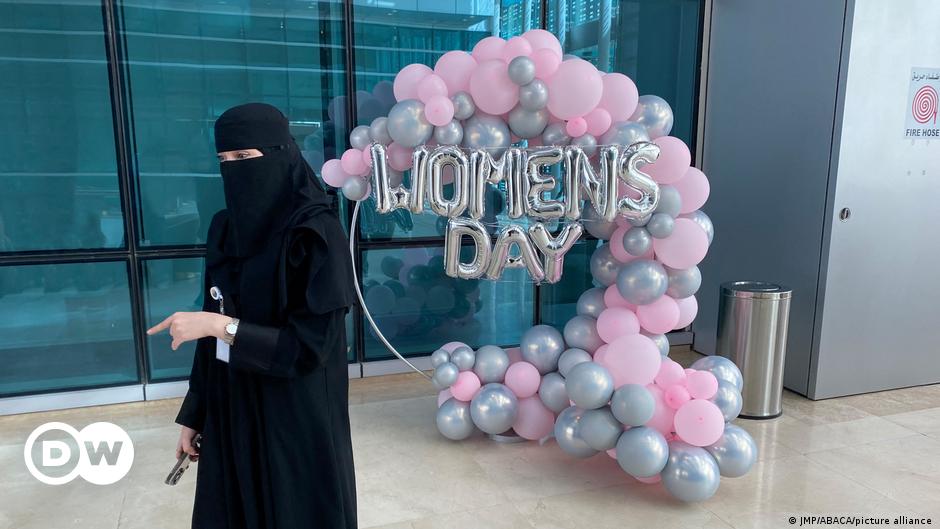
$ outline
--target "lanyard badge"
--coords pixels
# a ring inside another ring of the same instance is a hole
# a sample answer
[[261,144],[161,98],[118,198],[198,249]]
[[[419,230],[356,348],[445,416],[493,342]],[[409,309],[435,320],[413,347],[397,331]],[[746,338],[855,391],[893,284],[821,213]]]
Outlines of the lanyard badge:
[[[228,364],[230,355],[230,348],[229,344],[217,338],[216,358]],[[221,291],[216,285],[210,288],[209,293],[212,299],[219,302],[219,312],[223,315],[225,314],[224,307],[224,298]]]

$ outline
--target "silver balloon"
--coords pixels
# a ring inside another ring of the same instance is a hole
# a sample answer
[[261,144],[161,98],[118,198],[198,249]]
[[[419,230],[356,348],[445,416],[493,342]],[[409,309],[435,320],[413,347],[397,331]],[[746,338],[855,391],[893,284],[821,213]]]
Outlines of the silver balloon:
[[577,406],[584,409],[595,409],[604,406],[609,402],[614,390],[614,381],[612,376],[606,368],[594,362],[584,362],[573,367],[566,377],[566,389],[570,399]]
[[459,371],[468,371],[473,368],[475,360],[475,355],[472,349],[466,346],[459,346],[450,354],[450,362],[451,362],[458,367]]
[[430,357],[430,362],[432,367],[435,368],[444,363],[450,361],[450,356],[449,352],[443,349],[438,349],[433,352]]
[[544,109],[534,110],[529,110],[521,106],[517,106],[508,114],[508,121],[510,129],[516,136],[525,139],[529,139],[539,137],[543,132],[548,123],[549,115],[548,111]]
[[519,92],[519,102],[520,106],[528,110],[538,110],[542,109],[547,105],[548,97],[548,90],[546,85],[543,81],[536,79],[529,83],[520,87]]
[[432,377],[432,381],[438,390],[443,390],[448,388],[455,383],[459,374],[459,370],[457,366],[451,362],[447,361],[437,366],[434,371]]
[[470,403],[460,401],[454,398],[450,398],[441,405],[436,414],[436,421],[437,427],[440,433],[449,439],[457,441],[466,439],[472,435],[475,430],[470,411]]
[[644,227],[648,224],[651,219],[651,215],[647,215],[645,216],[633,219],[627,219],[628,223],[632,226],[637,227]]
[[567,345],[576,348],[583,349],[592,353],[598,349],[605,342],[599,337],[596,326],[596,319],[589,316],[581,315],[576,315],[567,322],[564,328],[564,338]]
[[627,253],[637,257],[646,254],[650,249],[652,245],[652,238],[650,233],[646,228],[640,227],[632,227],[624,233],[622,244]]
[[545,130],[542,135],[542,144],[548,146],[561,146],[569,144],[571,139],[568,135],[564,123],[553,123],[546,126]]
[[697,266],[692,266],[691,268],[685,269],[676,269],[664,267],[667,273],[668,281],[667,295],[677,299],[685,298],[693,295],[699,290],[702,280],[701,272]]
[[509,128],[501,118],[496,116],[482,115],[478,113],[465,121],[464,126],[464,135],[462,145],[467,148],[474,149],[485,149],[494,156],[500,156],[511,143],[511,138]]
[[[526,268],[533,280],[537,283],[542,281],[546,275],[541,262],[525,230],[519,225],[511,224],[501,228],[495,244],[494,244],[491,258],[486,273],[487,279],[499,280],[505,268]],[[512,255],[512,246],[518,247],[518,255]]]
[[715,395],[709,399],[712,402],[720,409],[725,420],[725,422],[729,422],[737,418],[740,413],[743,406],[743,400],[741,392],[737,389],[733,383],[723,380],[719,380],[718,384],[718,388]]
[[567,224],[556,237],[552,236],[541,222],[537,222],[529,226],[528,232],[530,239],[536,246],[543,257],[544,280],[548,283],[555,283],[560,280],[563,272],[565,255],[580,238],[583,232],[583,226],[578,222]]
[[537,325],[530,328],[522,335],[520,348],[523,359],[537,368],[542,376],[557,369],[559,357],[566,348],[564,340],[561,333],[553,327],[546,325]]
[[500,434],[510,429],[518,411],[518,400],[511,390],[503,384],[497,383],[492,383],[484,385],[472,399],[470,405],[471,416],[474,424],[483,431],[490,434]]
[[701,210],[697,210],[681,216],[692,220],[701,227],[707,233],[709,245],[712,243],[714,236],[714,227],[710,218]]
[[718,355],[711,355],[696,360],[691,366],[692,369],[705,370],[714,374],[719,381],[723,380],[734,385],[740,392],[743,388],[743,376],[740,370],[733,361],[725,357]]
[[653,238],[663,239],[669,237],[672,233],[674,226],[674,218],[668,214],[662,213],[655,213],[651,216],[650,220],[645,228]]
[[644,386],[637,384],[624,384],[613,393],[610,406],[614,417],[621,423],[627,426],[635,427],[644,425],[652,418],[655,411],[655,400],[651,392]]
[[673,218],[677,217],[681,209],[681,197],[677,190],[672,186],[668,185],[660,185],[660,198],[658,206],[656,208],[655,213],[663,213],[668,215]]
[[605,289],[599,287],[595,287],[587,290],[581,294],[577,302],[576,309],[576,314],[589,316],[595,319],[599,317],[601,312],[606,309],[604,298]]
[[639,426],[628,429],[621,434],[616,444],[616,453],[618,463],[624,471],[633,476],[639,478],[651,477],[662,472],[669,459],[669,446],[663,435],[653,428],[645,426]]
[[629,122],[619,122],[613,123],[607,131],[600,137],[600,143],[604,145],[612,145],[629,146],[638,142],[647,142],[651,140],[645,127],[639,123]]
[[[432,151],[427,160],[429,181],[428,194],[427,198],[431,208],[438,215],[449,218],[459,217],[466,210],[469,202],[470,167],[469,161],[465,153],[455,146],[439,146]],[[453,172],[453,191],[451,199],[446,198],[444,191],[444,168],[450,166]]]
[[475,112],[476,108],[472,98],[467,92],[457,92],[451,99],[454,105],[454,119],[463,120],[470,118]]
[[670,344],[668,339],[665,334],[651,334],[645,331],[641,331],[641,334],[651,339],[657,346],[662,356],[668,356],[670,349]]
[[463,128],[459,121],[455,119],[442,126],[435,127],[433,135],[434,141],[441,145],[458,145],[462,142],[463,136]]
[[[448,220],[444,250],[445,272],[448,276],[461,279],[474,279],[482,277],[485,273],[490,262],[491,250],[489,235],[486,229],[479,221],[466,218],[452,218]],[[475,244],[474,259],[469,263],[460,262],[463,236],[469,236]]]
[[354,128],[350,133],[350,145],[357,150],[362,150],[369,146],[372,142],[370,135],[370,126],[361,125]]
[[592,134],[584,134],[572,139],[570,144],[573,146],[577,146],[581,148],[587,156],[594,156],[597,152],[598,141]]
[[473,370],[483,384],[503,381],[507,370],[510,364],[510,359],[505,350],[500,347],[493,345],[486,345],[477,350]]
[[596,249],[593,253],[590,260],[590,268],[591,274],[595,281],[602,286],[606,287],[617,281],[619,270],[620,272],[621,264],[611,253],[608,244],[603,244]]
[[555,421],[554,434],[556,440],[563,451],[572,456],[580,458],[586,458],[594,455],[598,452],[589,446],[580,435],[580,422],[582,418],[583,411],[575,406],[571,406],[562,411]]
[[403,181],[403,172],[397,171],[389,167],[390,168],[386,168],[388,175],[388,179],[389,187],[393,188],[401,185]]
[[619,438],[623,432],[623,427],[614,417],[608,407],[601,407],[601,408],[584,411],[581,419],[579,432],[582,439],[592,448],[599,451],[605,451],[615,447]]
[[588,207],[584,209],[582,222],[587,232],[597,238],[603,240],[609,240],[613,233],[618,227],[616,223],[608,221],[600,217],[593,207]]
[[721,475],[727,477],[739,477],[745,475],[751,468],[757,460],[758,450],[755,442],[749,433],[739,426],[731,424],[726,424],[722,435],[717,442],[704,448],[716,459]]
[[425,143],[429,140],[433,132],[433,126],[427,119],[424,112],[424,106],[420,101],[413,99],[408,99],[395,104],[389,112],[387,123],[387,129],[390,136],[395,142],[403,146],[412,148]]
[[371,187],[367,179],[356,177],[351,177],[342,185],[342,194],[348,199],[354,201],[361,201],[368,197],[371,191]]
[[392,174],[387,162],[387,148],[378,142],[371,146],[371,154],[373,162],[372,177],[372,186],[375,191],[375,211],[381,214],[387,214],[399,208],[407,208],[413,213],[418,214],[422,212],[424,203],[427,177],[426,170],[427,149],[423,147],[416,148],[413,153],[412,158],[414,166],[411,172],[411,188],[407,189],[401,186],[401,178],[396,178],[397,182],[393,181]]
[[564,378],[558,372],[552,372],[545,375],[541,381],[538,394],[543,404],[555,413],[559,413],[571,405],[566,391]]
[[668,286],[668,277],[664,268],[661,264],[655,261],[646,259],[637,259],[623,265],[620,269],[616,279],[618,290],[625,300],[636,305],[644,305],[652,303],[665,294]]
[[669,449],[669,456],[666,464],[660,475],[667,491],[679,500],[688,502],[705,500],[714,495],[718,488],[720,479],[720,473],[716,460],[703,448],[690,445],[680,441],[673,441],[668,443]]
[[388,118],[386,117],[379,117],[372,121],[369,127],[369,135],[372,141],[384,145],[391,143],[392,139],[388,132],[387,126]]
[[521,86],[526,85],[533,81],[535,77],[535,64],[529,57],[523,56],[518,56],[511,60],[508,66],[508,76],[514,83]]
[[592,355],[583,349],[575,348],[571,348],[566,350],[565,350],[559,358],[558,365],[558,371],[561,375],[566,377],[572,368],[581,363],[594,361]]
[[630,121],[634,121],[640,123],[647,129],[649,136],[653,139],[663,136],[669,135],[672,129],[674,119],[672,110],[669,104],[663,99],[654,95],[644,95],[639,97],[639,102],[634,114],[630,117]]
[[620,214],[629,219],[644,217],[654,212],[659,204],[661,194],[659,185],[648,175],[640,170],[640,165],[652,163],[659,157],[660,149],[655,143],[647,142],[640,142],[629,147],[619,159],[619,175],[626,185],[640,193],[640,198],[633,198],[628,195],[620,197],[618,201],[618,207]]

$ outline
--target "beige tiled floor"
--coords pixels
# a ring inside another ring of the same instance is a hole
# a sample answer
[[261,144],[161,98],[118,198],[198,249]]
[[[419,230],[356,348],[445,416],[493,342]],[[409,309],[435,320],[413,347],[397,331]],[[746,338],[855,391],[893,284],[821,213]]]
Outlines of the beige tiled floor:
[[[553,443],[497,444],[479,436],[458,444],[444,439],[434,430],[435,391],[416,375],[399,375],[352,381],[350,412],[353,424],[361,526],[389,529],[539,528],[564,529],[650,527],[743,528],[790,527],[787,518],[800,515],[930,516],[934,525],[940,523],[940,385],[814,402],[787,392],[784,417],[770,421],[737,421],[756,438],[761,458],[751,473],[742,478],[724,479],[716,496],[700,504],[677,503],[658,485],[642,485],[626,475],[605,454],[581,461],[567,456]],[[185,476],[179,486],[169,488],[161,482],[172,462],[172,452],[178,431],[172,421],[180,400],[168,400],[0,418],[0,529],[54,529],[76,527],[85,529],[188,528],[195,474]],[[126,428],[135,443],[136,459],[130,474],[116,485],[95,487],[80,480],[58,487],[42,485],[28,475],[22,457],[23,444],[31,429],[52,419],[78,426],[105,419]],[[686,364],[696,357],[694,352],[675,351],[673,357]]]

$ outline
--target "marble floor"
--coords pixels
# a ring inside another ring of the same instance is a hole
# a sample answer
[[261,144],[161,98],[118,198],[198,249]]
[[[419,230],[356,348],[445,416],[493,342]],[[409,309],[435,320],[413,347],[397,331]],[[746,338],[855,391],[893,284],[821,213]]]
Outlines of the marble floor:
[[[683,504],[673,500],[659,485],[643,485],[622,472],[615,461],[602,454],[583,461],[564,455],[554,443],[499,444],[480,437],[457,443],[445,440],[434,427],[435,396],[432,387],[415,375],[394,375],[352,381],[350,393],[361,527],[389,529],[486,529],[519,528],[567,529],[647,527],[666,528],[788,528],[790,516],[835,516],[932,518],[932,525],[940,524],[940,384],[815,402],[787,392],[783,417],[769,421],[736,421],[755,436],[761,459],[746,477],[723,480],[715,497],[700,504]],[[55,529],[77,527],[85,529],[189,528],[195,473],[185,475],[177,487],[163,485],[179,430],[172,422],[180,400],[168,400],[0,417],[0,529]],[[95,486],[78,479],[64,486],[43,485],[29,475],[23,462],[23,443],[33,428],[52,419],[80,427],[95,421],[112,421],[128,431],[135,444],[136,459],[129,475],[113,486]],[[686,365],[697,355],[679,350],[672,356]]]

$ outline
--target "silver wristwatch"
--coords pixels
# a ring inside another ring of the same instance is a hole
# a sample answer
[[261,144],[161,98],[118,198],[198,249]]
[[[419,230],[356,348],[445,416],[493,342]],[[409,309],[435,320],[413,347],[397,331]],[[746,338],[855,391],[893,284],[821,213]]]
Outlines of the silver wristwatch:
[[239,322],[239,318],[233,318],[229,323],[225,325],[224,330],[224,336],[223,341],[231,346],[233,344],[237,331]]

